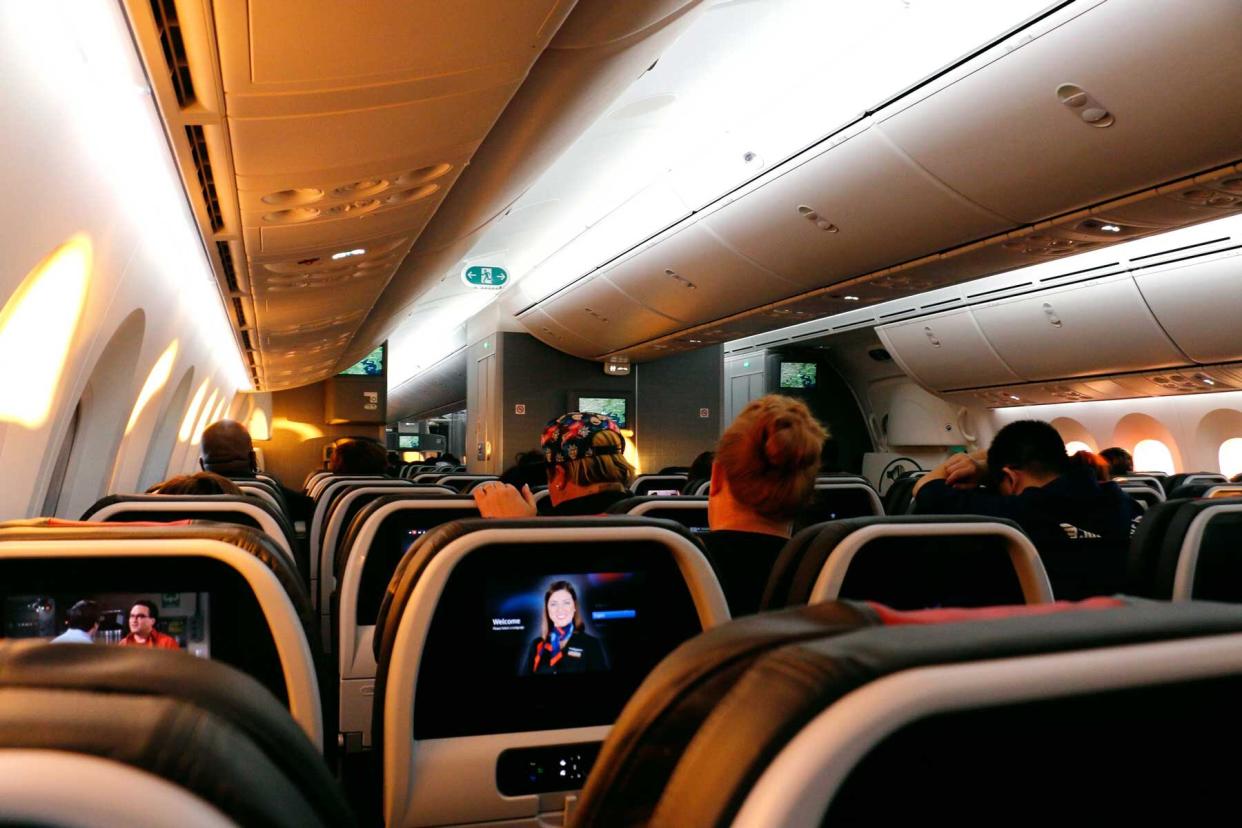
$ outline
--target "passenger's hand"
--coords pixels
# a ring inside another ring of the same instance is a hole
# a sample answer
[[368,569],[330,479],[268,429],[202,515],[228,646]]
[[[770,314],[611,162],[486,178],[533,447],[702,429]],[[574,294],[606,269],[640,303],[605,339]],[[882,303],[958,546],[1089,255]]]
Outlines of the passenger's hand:
[[482,518],[521,518],[537,516],[537,510],[533,495],[528,485],[524,485],[520,493],[514,486],[497,482],[487,482],[475,488],[472,493]]
[[946,484],[958,488],[969,488],[977,485],[985,476],[987,471],[986,462],[986,452],[976,452],[972,454],[961,453],[952,455],[943,465]]

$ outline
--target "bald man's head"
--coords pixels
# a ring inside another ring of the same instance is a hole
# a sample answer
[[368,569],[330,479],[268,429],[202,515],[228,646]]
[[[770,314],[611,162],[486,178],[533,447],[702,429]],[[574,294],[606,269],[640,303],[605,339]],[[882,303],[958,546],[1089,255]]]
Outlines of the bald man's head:
[[248,431],[241,423],[231,420],[222,420],[208,426],[203,432],[200,447],[200,465],[204,470],[227,476],[252,475],[256,467],[252,441]]

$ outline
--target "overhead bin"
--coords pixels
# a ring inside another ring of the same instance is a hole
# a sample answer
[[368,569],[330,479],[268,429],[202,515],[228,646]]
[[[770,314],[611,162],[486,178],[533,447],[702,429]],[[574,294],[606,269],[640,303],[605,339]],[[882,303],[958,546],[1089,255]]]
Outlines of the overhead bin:
[[541,306],[548,316],[573,335],[594,345],[591,353],[577,355],[595,357],[637,342],[669,333],[682,325],[673,319],[654,312],[628,297],[607,279],[597,276],[590,280],[559,295]]
[[612,267],[605,277],[634,300],[682,322],[694,324],[728,315],[740,307],[754,307],[787,297],[799,291],[798,286],[738,255],[723,245],[707,230],[700,225],[690,225]]
[[892,324],[876,329],[884,346],[907,374],[924,386],[939,390],[1021,382],[1022,378],[1015,373],[996,355],[979,329],[969,309],[961,309],[930,317]]
[[[968,73],[920,101],[882,120],[878,128],[923,168],[972,201],[1018,222],[1029,223],[1236,160],[1242,120],[1238,91],[1242,86],[1242,6],[1233,0],[1209,0],[1176,4],[1176,14],[1152,14],[1149,0],[1112,0],[1091,6],[1075,18],[1014,49],[979,71]],[[1195,83],[1169,86],[1170,65],[1179,78],[1195,78]]]
[[807,289],[826,286],[882,267],[1009,229],[1008,223],[968,202],[933,180],[873,129],[868,129],[825,151],[706,217],[702,222],[726,244],[763,267]]
[[1156,319],[1177,345],[1195,362],[1204,363],[1242,360],[1242,257],[1235,252],[1205,261],[1183,262],[1136,273],[1135,281]]
[[973,307],[971,311],[985,337],[1000,358],[1020,376],[1028,380],[1044,380],[1160,368],[1184,364],[1187,360],[1168,338],[1147,307],[1129,273]]

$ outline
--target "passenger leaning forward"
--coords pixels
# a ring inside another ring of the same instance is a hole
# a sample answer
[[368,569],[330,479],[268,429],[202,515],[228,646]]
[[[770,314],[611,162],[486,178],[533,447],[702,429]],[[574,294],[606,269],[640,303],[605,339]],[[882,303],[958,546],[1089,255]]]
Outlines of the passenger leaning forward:
[[998,432],[986,453],[956,454],[915,483],[915,512],[923,514],[972,514],[1012,519],[1025,531],[1039,551],[1057,598],[1073,599],[1121,590],[1132,522],[1138,511],[1131,500],[1115,483],[1098,481],[1093,457],[1084,452],[1069,458],[1060,434],[1048,423],[1032,419],[1009,423]]
[[[634,469],[624,457],[625,440],[614,421],[606,415],[588,412],[571,412],[549,422],[541,439],[552,507],[546,514],[558,516],[603,515],[611,505],[630,496],[627,488],[633,476]],[[498,482],[489,482],[476,487],[472,492],[482,516],[489,518],[534,517],[537,513],[533,494],[527,484],[519,490],[513,486]]]

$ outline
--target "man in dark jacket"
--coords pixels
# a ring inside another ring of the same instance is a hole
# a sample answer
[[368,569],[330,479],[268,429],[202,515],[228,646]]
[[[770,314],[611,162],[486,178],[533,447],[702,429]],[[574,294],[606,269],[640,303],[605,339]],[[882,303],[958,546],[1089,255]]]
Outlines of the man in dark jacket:
[[[238,422],[230,420],[220,420],[208,426],[203,432],[201,439],[199,465],[205,471],[212,472],[231,479],[254,478],[257,471],[257,461],[251,437],[245,426]],[[308,525],[314,509],[314,503],[311,498],[278,484],[285,502],[290,512],[288,516],[291,521]]]
[[926,514],[970,514],[1012,519],[1026,532],[1040,553],[1057,598],[1073,599],[1120,590],[1124,576],[1126,555],[1136,509],[1129,497],[1113,482],[1100,483],[1086,455],[1067,456],[1062,437],[1049,423],[1033,420],[1011,422],[999,431],[986,453],[956,454],[919,480],[915,487],[915,512]]

